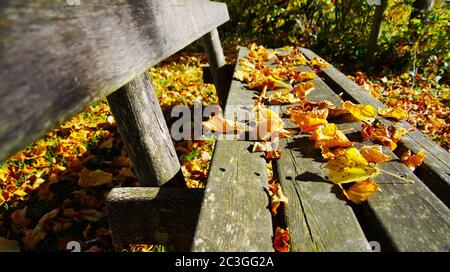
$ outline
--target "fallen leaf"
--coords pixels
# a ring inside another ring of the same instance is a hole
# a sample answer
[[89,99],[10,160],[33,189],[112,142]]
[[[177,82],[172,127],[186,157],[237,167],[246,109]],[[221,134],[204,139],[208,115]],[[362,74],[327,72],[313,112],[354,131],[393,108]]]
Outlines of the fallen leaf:
[[314,86],[312,82],[310,81],[306,81],[308,82],[303,82],[295,86],[292,91],[297,97],[300,100],[305,100],[307,95],[314,90]]
[[[334,123],[330,123],[325,125],[314,130],[311,135],[310,140],[315,142],[315,148],[320,148],[323,156],[327,160],[332,158],[335,156],[340,154],[345,151],[341,148],[345,148],[354,145],[351,141],[350,142],[343,132],[338,129]],[[339,148],[335,154],[332,149],[334,148]]]
[[382,108],[378,109],[378,114],[385,117],[392,118],[396,120],[402,120],[406,118],[407,114],[407,112],[403,109],[399,107],[394,107],[396,108]]
[[26,215],[27,215],[27,206],[24,207],[24,208],[14,211],[11,215],[11,219],[14,224],[23,228],[25,228],[29,226],[32,222]]
[[98,169],[99,170],[92,170],[85,168],[83,168],[79,174],[79,176],[78,185],[83,187],[94,186],[108,185],[112,184],[113,179],[113,175],[112,174]]
[[207,121],[203,122],[202,121],[202,126],[209,130],[209,131],[213,131],[221,133],[234,132],[240,132],[245,131],[244,126],[244,125],[236,121],[229,120],[224,118],[220,115],[216,115],[212,117]]
[[339,155],[333,158],[327,163],[327,167],[329,170],[329,180],[337,184],[345,183],[362,181],[373,177],[379,174],[380,172],[376,166],[370,165],[368,161],[362,156],[356,148],[352,147],[346,150],[344,154]]
[[349,112],[357,119],[364,122],[369,124],[373,122],[375,119],[377,115],[377,111],[372,105],[364,104],[353,104],[353,103],[349,101],[345,101],[342,105],[343,109],[348,111]]
[[271,206],[271,211],[273,215],[277,215],[277,210],[281,203],[284,203],[285,206],[288,202],[288,198],[284,196],[283,192],[282,191],[281,186],[278,180],[272,178],[269,182],[269,194]]
[[404,164],[409,168],[414,171],[416,167],[420,166],[425,158],[426,157],[425,152],[425,150],[420,150],[417,154],[411,155],[411,150],[408,149],[402,156],[401,159]]
[[271,95],[267,98],[268,103],[272,105],[276,105],[293,104],[299,102],[299,99],[295,97],[293,93],[292,93],[288,90],[281,90],[283,91],[278,91]]
[[265,158],[268,160],[279,159],[281,157],[282,151],[283,150],[278,149],[274,149],[276,150],[265,151]]
[[60,208],[57,208],[45,214],[38,222],[34,229],[25,231],[25,234],[22,240],[24,244],[24,249],[29,250],[33,250],[39,242],[46,238],[48,231],[45,227],[45,224],[49,221],[53,219],[59,214]]
[[384,154],[382,150],[382,146],[361,146],[360,151],[361,155],[369,162],[386,162],[391,160],[392,158],[391,156]]
[[278,114],[271,110],[266,108],[257,108],[256,120],[257,124],[256,128],[258,139],[263,140],[267,140],[274,137],[279,137],[281,130],[283,130],[284,123]]
[[289,238],[289,233],[288,229],[283,229],[279,227],[277,227],[275,231],[273,245],[275,251],[280,252],[288,252],[290,251]]
[[379,187],[376,183],[369,179],[353,184],[350,188],[346,190],[344,188],[343,192],[347,199],[351,201],[356,204],[360,204],[365,201],[373,194],[377,191]]

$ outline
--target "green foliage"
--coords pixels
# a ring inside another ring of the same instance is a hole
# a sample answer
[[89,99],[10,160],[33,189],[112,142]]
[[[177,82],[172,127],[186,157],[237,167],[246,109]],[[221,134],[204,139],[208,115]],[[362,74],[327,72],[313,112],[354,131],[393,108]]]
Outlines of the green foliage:
[[[228,41],[232,40],[236,43],[246,45],[253,42],[270,47],[280,47],[288,44],[312,48],[321,55],[347,71],[360,69],[366,52],[366,48],[375,9],[375,5],[369,5],[366,0],[246,0],[223,0],[227,3],[230,14],[231,21],[222,28],[225,37]],[[390,0],[382,28],[381,36],[378,42],[377,67],[379,72],[388,67],[393,70],[413,70],[415,66],[420,68],[433,78],[437,76],[443,77],[448,80],[449,46],[449,26],[450,10],[445,8],[436,8],[429,12],[426,23],[419,19],[409,20],[413,0]]]

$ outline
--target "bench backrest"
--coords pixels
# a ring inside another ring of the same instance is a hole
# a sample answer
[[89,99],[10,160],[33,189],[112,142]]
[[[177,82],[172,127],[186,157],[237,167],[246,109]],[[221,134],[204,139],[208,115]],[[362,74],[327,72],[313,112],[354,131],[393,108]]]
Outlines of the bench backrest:
[[112,0],[81,0],[27,1],[2,1],[0,11],[0,161],[5,159],[94,102],[110,94],[152,66],[193,42],[225,22],[229,19],[226,5],[205,0],[144,0],[134,1]]

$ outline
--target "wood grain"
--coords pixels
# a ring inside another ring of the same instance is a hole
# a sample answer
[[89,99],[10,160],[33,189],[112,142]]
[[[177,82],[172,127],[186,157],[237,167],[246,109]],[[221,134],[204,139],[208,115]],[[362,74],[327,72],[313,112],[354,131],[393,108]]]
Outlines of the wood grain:
[[[450,153],[439,146],[419,131],[415,129],[402,138],[395,153],[399,156],[409,148],[414,154],[424,148],[426,156],[421,166],[417,167],[416,173],[433,191],[448,207],[450,203]],[[324,69],[322,74],[326,83],[337,93],[344,92],[344,95],[355,102],[365,104],[371,104],[377,108],[386,107],[382,102],[374,98],[355,83],[335,68],[333,66]],[[383,118],[379,118],[384,124],[389,125],[394,123],[405,128],[415,128],[405,121],[395,122]],[[318,57],[315,53],[308,49],[302,48],[301,50],[306,57],[310,59]]]
[[[192,251],[273,251],[272,244],[272,225],[271,214],[267,207],[269,202],[267,193],[268,181],[266,173],[265,160],[258,154],[247,151],[253,143],[247,141],[227,140],[218,140],[214,152],[206,187],[204,199],[193,243]],[[240,82],[235,80],[232,82],[225,114],[225,118],[232,118],[235,112],[245,106],[252,105],[253,91],[246,90]],[[239,55],[244,56],[248,51],[242,48]]]
[[149,68],[226,22],[229,18],[225,4],[206,1],[182,0],[140,0],[136,1],[104,0],[80,1],[81,5],[68,5],[66,0],[44,1],[15,1],[2,2],[0,14],[0,161],[32,142],[45,133],[82,110],[90,104],[110,94]]
[[[397,175],[413,180],[415,184],[410,184],[386,174],[382,174],[373,179],[381,185],[382,192],[377,192],[367,202],[355,207],[362,210],[359,219],[367,231],[376,238],[381,245],[383,251],[448,251],[450,247],[450,211],[441,200],[436,197],[425,185],[430,180],[421,180],[399,160],[393,152],[384,147],[384,152],[392,156],[393,160],[389,162],[380,164],[381,169],[385,170]],[[361,123],[348,117],[338,120],[338,128],[346,132],[347,137],[352,141],[367,144],[375,144],[368,141],[363,142],[360,136]],[[339,97],[320,79],[315,79],[314,83],[316,90],[312,92],[308,99],[313,101],[314,93],[320,93],[321,99],[324,98],[338,105]],[[304,67],[303,71],[311,71]],[[303,152],[309,149],[301,148]]]
[[118,130],[121,135],[127,149],[134,170],[139,180],[146,186],[161,186],[167,183],[176,184],[185,186],[184,179],[178,174],[180,171],[180,164],[163,114],[154,90],[148,73],[143,73],[112,94],[108,96],[108,102],[116,121]]
[[191,244],[200,209],[201,202],[203,195],[203,189],[169,188],[162,188],[136,187],[134,188],[114,188],[108,195],[106,201],[111,232],[114,244],[119,245],[123,245],[135,243],[140,244],[144,243],[151,244],[162,244],[167,246],[170,251],[189,251]]

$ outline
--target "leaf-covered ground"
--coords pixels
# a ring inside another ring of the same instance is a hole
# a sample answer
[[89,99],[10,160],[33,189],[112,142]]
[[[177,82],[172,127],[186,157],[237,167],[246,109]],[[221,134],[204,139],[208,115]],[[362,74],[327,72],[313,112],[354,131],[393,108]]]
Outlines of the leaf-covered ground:
[[[164,249],[159,246],[135,245],[120,247],[113,247],[110,237],[104,202],[105,196],[112,188],[120,186],[140,186],[134,174],[125,149],[106,101],[100,101],[12,157],[0,165],[0,249],[13,249],[43,251],[64,251],[68,241],[80,241],[83,251],[160,251]],[[449,151],[449,86],[436,85],[420,78],[414,80],[407,76],[392,76],[370,78],[359,72],[354,78],[357,83],[390,106],[399,106],[408,111],[408,120],[440,145]],[[170,109],[176,104],[193,105],[194,101],[201,99],[204,104],[217,104],[217,99],[213,86],[202,82],[202,65],[206,62],[200,53],[181,53],[158,66],[150,71],[163,109],[170,125]],[[184,141],[175,143],[188,187],[204,187],[215,140],[206,139],[199,141]]]

